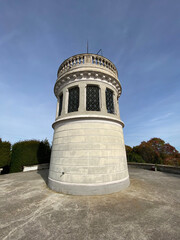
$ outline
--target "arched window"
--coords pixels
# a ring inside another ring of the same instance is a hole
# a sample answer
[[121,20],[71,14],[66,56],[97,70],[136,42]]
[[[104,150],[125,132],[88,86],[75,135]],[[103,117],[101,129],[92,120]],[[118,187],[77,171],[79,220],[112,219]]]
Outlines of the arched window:
[[62,110],[63,98],[63,94],[60,94],[59,99],[59,117],[61,114]]
[[114,114],[114,106],[113,95],[113,91],[107,88],[106,89],[106,104],[107,112],[110,113]]
[[68,113],[78,111],[79,105],[79,87],[75,86],[77,87],[70,88],[69,90],[69,94],[68,109]]
[[86,110],[89,111],[100,111],[99,95],[99,87],[96,85],[87,85],[86,90]]

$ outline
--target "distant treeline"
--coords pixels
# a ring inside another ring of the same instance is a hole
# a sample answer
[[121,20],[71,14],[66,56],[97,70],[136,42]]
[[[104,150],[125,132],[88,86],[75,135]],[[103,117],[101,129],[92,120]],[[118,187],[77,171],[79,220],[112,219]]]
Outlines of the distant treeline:
[[126,146],[126,150],[127,158],[128,162],[150,163],[157,164],[180,166],[180,153],[172,146],[168,143],[159,138],[153,138],[146,142],[145,141],[141,142],[141,144],[132,148],[130,146]]
[[43,141],[33,140],[27,140],[18,142],[12,145],[11,144],[10,142],[0,140],[0,168],[4,168],[3,169],[2,173],[10,173],[23,171],[23,166],[29,166],[43,163],[47,163],[50,162],[51,147],[47,139]]
[[[47,139],[42,141],[34,140],[27,140],[18,142],[12,145],[10,142],[0,140],[0,168],[4,168],[3,169],[2,173],[10,173],[23,171],[23,166],[30,166],[43,163],[50,163],[51,147]],[[180,166],[180,153],[172,146],[159,138],[153,138],[146,142],[144,141],[139,145],[132,148],[130,146],[126,146],[126,150],[127,158],[128,162],[149,163],[169,165]]]

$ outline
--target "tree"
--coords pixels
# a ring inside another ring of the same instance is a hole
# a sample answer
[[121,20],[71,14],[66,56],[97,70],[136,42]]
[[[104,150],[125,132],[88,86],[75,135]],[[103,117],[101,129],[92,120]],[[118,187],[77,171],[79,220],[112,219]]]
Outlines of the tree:
[[145,162],[142,157],[138,154],[133,152],[132,152],[128,154],[127,157],[128,162],[133,162],[144,163]]
[[126,149],[127,161],[130,162],[136,162],[143,163],[144,161],[140,155],[134,152],[133,153],[133,148],[131,148],[131,147],[126,145],[125,147]]
[[174,156],[174,158],[177,154],[178,156],[178,151],[174,148],[176,147],[171,146],[169,143],[165,143],[167,144],[164,144],[163,151],[164,155],[167,156]]
[[159,138],[152,138],[147,142],[153,149],[155,153],[159,156],[160,160],[161,163],[165,164],[169,164],[176,165],[178,164],[178,160],[177,159],[179,158],[178,151],[174,148],[176,147],[171,146],[169,143],[165,143],[165,141]]
[[153,138],[148,141],[147,140],[148,145],[149,143],[153,149],[158,152],[161,152],[165,143],[165,141],[159,138]]
[[154,150],[150,143],[144,141],[142,142],[141,143],[141,144],[133,148],[133,152],[134,152],[140,155],[145,162],[148,163],[155,163],[153,164],[161,163],[161,159],[158,153],[159,152],[154,151]]

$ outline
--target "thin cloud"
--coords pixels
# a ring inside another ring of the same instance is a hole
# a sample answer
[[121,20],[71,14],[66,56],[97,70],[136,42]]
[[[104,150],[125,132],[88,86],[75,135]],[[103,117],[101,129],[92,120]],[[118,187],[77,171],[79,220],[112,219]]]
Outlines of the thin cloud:
[[166,114],[165,114],[161,116],[151,119],[150,122],[155,122],[160,121],[166,119],[170,116],[174,114],[171,112]]

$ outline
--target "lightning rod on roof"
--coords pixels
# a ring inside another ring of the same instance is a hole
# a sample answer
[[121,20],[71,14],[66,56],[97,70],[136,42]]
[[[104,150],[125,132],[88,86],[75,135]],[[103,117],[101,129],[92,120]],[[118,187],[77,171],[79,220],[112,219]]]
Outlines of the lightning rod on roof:
[[88,40],[87,42],[87,54],[88,52]]
[[101,51],[101,56],[103,56],[102,49],[101,49],[97,52],[97,56]]

